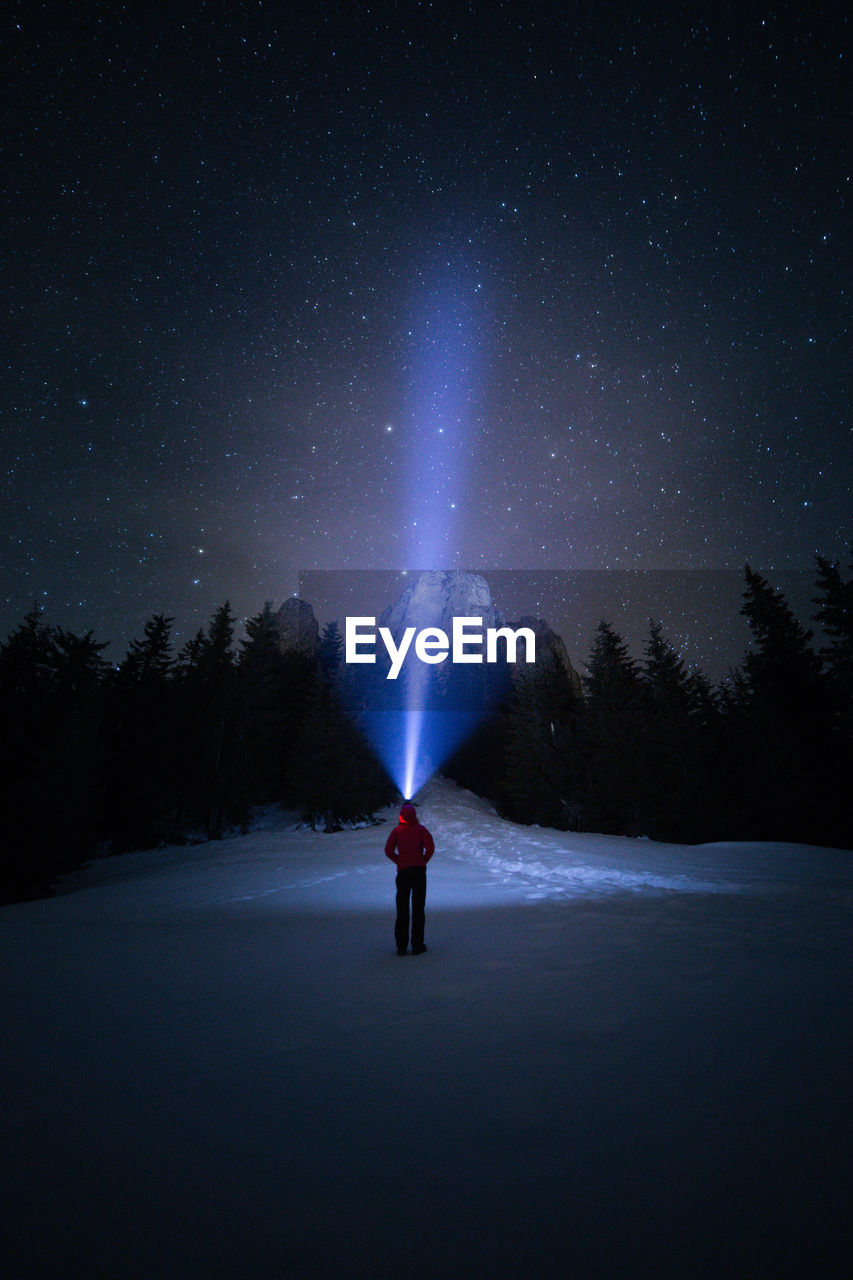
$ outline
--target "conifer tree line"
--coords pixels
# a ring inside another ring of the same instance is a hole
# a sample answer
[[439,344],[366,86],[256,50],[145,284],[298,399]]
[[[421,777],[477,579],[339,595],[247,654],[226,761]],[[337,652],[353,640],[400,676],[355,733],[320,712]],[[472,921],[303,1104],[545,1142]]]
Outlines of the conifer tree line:
[[215,838],[248,820],[252,807],[278,802],[324,828],[365,817],[391,801],[396,792],[368,745],[340,709],[335,688],[343,647],[336,623],[326,628],[314,653],[282,648],[271,604],[245,624],[245,638],[235,645],[235,618],[226,602],[176,655],[169,616],[153,615],[118,666],[109,666],[91,632],[81,637],[48,625],[33,609],[0,647],[0,784],[4,831],[0,872],[0,899],[15,900],[45,892],[52,878],[77,867],[98,851],[119,853],[203,836]]
[[[105,645],[49,625],[35,608],[0,646],[0,777],[4,832],[0,870],[0,899],[10,901],[45,892],[51,880],[100,852],[120,852],[182,841],[200,831],[210,839],[248,820],[252,806],[278,802],[327,829],[371,814],[395,798],[395,788],[362,735],[341,707],[342,642],[338,623],[329,623],[313,652],[282,648],[271,604],[245,623],[245,637],[235,644],[235,618],[226,602],[179,652],[174,651],[171,617],[155,614],[116,667],[102,657]],[[742,611],[753,639],[740,667],[716,690],[701,672],[687,669],[656,621],[651,622],[643,656],[637,660],[611,625],[602,620],[594,636],[580,690],[556,657],[542,658],[529,672],[518,668],[509,696],[496,716],[451,761],[446,771],[493,800],[504,815],[517,822],[681,841],[777,839],[851,847],[853,832],[847,798],[853,749],[853,578],[844,578],[838,563],[818,557],[814,620],[826,639],[821,648],[795,618],[783,595],[747,565]]]
[[501,813],[516,821],[560,828],[650,837],[662,841],[785,840],[850,848],[853,842],[849,789],[853,768],[853,579],[844,580],[839,565],[818,556],[814,616],[826,642],[815,649],[813,631],[802,628],[783,595],[747,565],[742,610],[752,642],[740,666],[715,690],[701,671],[688,670],[657,622],[651,620],[644,652],[638,661],[609,622],[599,623],[579,689],[554,658],[516,676],[509,702],[500,715],[451,762],[455,776],[494,798]]

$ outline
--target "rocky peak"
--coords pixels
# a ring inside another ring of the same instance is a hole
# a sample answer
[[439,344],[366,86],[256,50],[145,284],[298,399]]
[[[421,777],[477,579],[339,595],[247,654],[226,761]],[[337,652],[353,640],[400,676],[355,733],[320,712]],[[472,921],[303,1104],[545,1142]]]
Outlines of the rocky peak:
[[438,627],[450,635],[453,617],[466,616],[481,618],[483,628],[505,626],[504,616],[493,601],[488,583],[480,574],[463,571],[433,571],[422,572],[393,605],[387,607],[380,618],[379,625],[388,627],[396,639],[407,627],[414,626],[418,631],[426,627]]
[[536,637],[536,648],[537,662],[548,656],[553,656],[569,676],[576,692],[580,694],[582,688],[580,678],[572,666],[563,638],[553,631],[548,622],[543,619],[531,616],[524,616],[510,624],[514,630],[523,627],[532,629]]
[[316,652],[319,641],[319,627],[311,604],[295,596],[285,601],[275,615],[275,621],[283,651],[295,650],[312,656]]

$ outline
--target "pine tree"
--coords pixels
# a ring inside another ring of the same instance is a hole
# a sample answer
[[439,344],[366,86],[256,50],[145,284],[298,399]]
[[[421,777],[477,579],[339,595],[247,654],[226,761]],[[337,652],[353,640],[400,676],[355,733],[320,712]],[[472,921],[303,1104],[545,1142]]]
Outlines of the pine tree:
[[714,714],[714,704],[709,684],[701,672],[688,672],[683,661],[663,635],[660,622],[651,621],[642,672],[644,691],[640,761],[643,773],[642,824],[645,831],[654,838],[674,840],[708,838],[707,825],[713,822],[715,802],[709,765],[712,749],[710,722]]
[[191,663],[185,664],[180,673],[185,787],[181,805],[192,819],[203,823],[208,838],[220,838],[229,822],[245,820],[248,805],[243,772],[241,768],[238,735],[238,697],[235,654],[233,648],[235,620],[228,601],[214,612],[200,644],[197,637],[190,654]]
[[789,725],[794,731],[807,733],[815,723],[815,714],[822,702],[820,683],[821,663],[811,646],[813,632],[805,629],[798,623],[782,593],[771,588],[766,580],[747,565],[745,569],[746,587],[741,613],[746,617],[753,639],[753,646],[744,658],[743,667],[753,711],[767,723],[779,726]]
[[0,901],[46,893],[52,876],[75,867],[89,855],[103,829],[100,806],[102,706],[101,691],[106,665],[100,655],[105,645],[96,643],[90,633],[83,637],[45,625],[39,610],[33,610],[0,648],[0,800],[4,814],[5,836],[0,853]]
[[74,866],[90,853],[97,841],[105,835],[103,777],[106,760],[104,738],[106,719],[106,681],[109,668],[101,655],[107,644],[95,642],[91,631],[81,637],[57,628],[54,637],[57,659],[54,722],[58,748],[55,775],[54,801],[63,814],[67,831],[65,845]]
[[53,641],[57,657],[56,677],[59,689],[67,695],[73,694],[95,693],[107,675],[108,665],[100,655],[109,645],[95,642],[91,630],[81,637],[61,629],[55,629]]
[[850,819],[848,798],[850,769],[853,758],[853,578],[843,581],[838,564],[817,556],[819,594],[814,601],[817,606],[814,618],[830,642],[819,651],[824,665],[824,678],[829,709],[830,730],[826,744],[826,804],[825,808],[826,838],[829,843],[850,846],[853,835],[853,824]]
[[838,707],[848,714],[853,710],[853,577],[846,582],[842,579],[838,561],[833,563],[817,555],[818,576],[817,587],[820,594],[813,601],[817,607],[814,617],[829,639],[829,644],[820,650]]
[[640,765],[640,747],[643,718],[643,689],[636,663],[630,656],[627,646],[607,621],[601,621],[594,638],[586,675],[582,680],[585,690],[583,811],[585,828],[639,835],[641,829],[643,780]]
[[183,761],[181,749],[179,708],[174,679],[175,668],[172,656],[172,618],[157,613],[145,623],[143,640],[133,639],[108,688],[107,699],[105,806],[109,833],[116,851],[148,847],[178,835],[180,774]]
[[321,826],[327,831],[337,830],[343,821],[367,818],[379,807],[390,802],[395,790],[370,747],[342,708],[339,698],[319,677],[291,757],[287,777],[285,799],[290,806],[300,808],[313,827]]
[[227,601],[213,613],[200,655],[200,664],[204,669],[207,678],[212,681],[233,670],[234,658],[233,646],[235,626],[235,619],[229,602]]
[[187,641],[178,654],[176,665],[179,674],[183,676],[199,667],[206,642],[204,631],[201,627],[191,639]]
[[741,613],[746,617],[754,642],[743,660],[738,692],[743,762],[751,777],[751,806],[757,833],[816,840],[824,798],[825,749],[830,726],[820,661],[810,645],[814,634],[799,625],[782,593],[771,588],[765,578],[745,566],[746,587]]
[[29,695],[43,695],[52,687],[55,667],[55,646],[53,629],[44,623],[42,611],[34,606],[20,624],[0,647],[0,690],[5,698],[25,697]]
[[0,847],[0,903],[47,893],[52,867],[43,842],[45,833],[40,816],[54,812],[52,804],[45,804],[50,794],[52,761],[45,762],[45,748],[52,739],[52,697],[54,689],[55,650],[52,630],[44,624],[41,612],[34,607],[0,647],[0,800],[3,812],[4,838]]
[[133,639],[120,669],[122,685],[133,685],[162,682],[170,677],[173,670],[171,630],[174,619],[157,613],[144,625],[144,640]]
[[320,638],[319,655],[319,664],[322,677],[329,685],[336,684],[343,659],[344,651],[344,643],[338,622],[334,619],[324,628]]
[[499,795],[502,809],[512,820],[566,829],[577,828],[579,821],[576,772],[578,767],[577,738],[580,704],[568,672],[555,655],[549,654],[531,669],[519,668],[514,677],[510,697],[502,717],[503,771]]
[[755,646],[745,657],[744,668],[755,696],[763,697],[769,694],[772,698],[785,689],[799,691],[800,687],[810,688],[819,676],[820,664],[811,646],[814,633],[803,629],[794,616],[781,591],[772,589],[764,578],[746,564],[745,569],[746,588],[741,613],[746,617]]
[[643,676],[656,701],[664,705],[669,711],[686,713],[690,703],[689,679],[684,662],[670,643],[663,635],[662,622],[649,620],[649,637],[646,645]]
[[287,681],[289,665],[281,650],[279,634],[271,602],[267,601],[260,613],[246,622],[246,638],[240,642],[237,689],[237,739],[240,745],[240,767],[246,796],[252,804],[270,803],[280,798],[287,747]]

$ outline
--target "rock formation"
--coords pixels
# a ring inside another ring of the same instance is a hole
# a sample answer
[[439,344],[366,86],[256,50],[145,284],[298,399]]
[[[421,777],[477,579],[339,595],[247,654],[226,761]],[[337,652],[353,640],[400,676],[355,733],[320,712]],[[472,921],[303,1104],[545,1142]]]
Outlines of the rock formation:
[[428,627],[437,627],[450,634],[454,615],[482,618],[483,628],[505,626],[504,616],[493,602],[489,585],[480,574],[462,571],[428,571],[423,573],[405,590],[394,604],[385,608],[378,625],[389,627],[396,640],[408,626],[413,626],[418,630]]
[[[488,582],[481,574],[463,571],[427,571],[419,575],[394,603],[386,608],[378,625],[388,627],[398,643],[407,627],[413,627],[418,631],[427,627],[439,628],[448,635],[452,633],[453,618],[462,616],[482,619],[482,631],[509,626],[515,631],[524,626],[535,633],[537,661],[548,655],[555,657],[569,677],[576,692],[581,693],[580,678],[572,666],[565,644],[545,620],[527,615],[509,624],[503,612],[494,602]],[[484,662],[481,666],[467,666],[453,673],[456,694],[463,685],[485,682],[488,688],[483,690],[486,697],[495,697],[506,691],[507,669],[488,671]],[[449,680],[452,672],[433,669],[434,677]]]
[[522,627],[532,629],[536,637],[536,649],[537,661],[547,656],[553,656],[569,676],[574,690],[580,696],[582,687],[580,677],[572,665],[563,639],[551,629],[550,625],[545,620],[531,616],[524,616],[509,625],[515,630]]
[[319,627],[311,604],[294,596],[285,601],[275,615],[276,624],[279,634],[282,651],[296,650],[312,657],[316,653],[319,642]]

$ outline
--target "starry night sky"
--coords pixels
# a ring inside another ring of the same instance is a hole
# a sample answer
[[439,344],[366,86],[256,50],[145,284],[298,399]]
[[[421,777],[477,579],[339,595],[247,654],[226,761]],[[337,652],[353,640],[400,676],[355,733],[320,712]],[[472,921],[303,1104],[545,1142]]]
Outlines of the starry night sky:
[[50,622],[124,647],[154,611],[175,615],[177,640],[194,632],[227,597],[241,617],[296,591],[299,570],[428,567],[642,570],[812,570],[814,553],[843,559],[851,536],[850,295],[850,24],[840,5],[440,3],[28,4],[5,9],[2,286],[6,318],[3,367],[0,633],[5,636],[36,601]]

